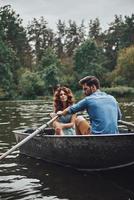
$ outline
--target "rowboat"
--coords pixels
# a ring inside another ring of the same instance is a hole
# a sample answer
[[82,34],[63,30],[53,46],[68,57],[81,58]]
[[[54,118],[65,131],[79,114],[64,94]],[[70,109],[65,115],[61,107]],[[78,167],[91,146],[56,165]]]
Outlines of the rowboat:
[[[20,153],[31,157],[64,166],[74,168],[79,170],[92,171],[106,170],[118,168],[128,166],[134,164],[134,132],[128,132],[117,134],[89,135],[91,136],[85,135],[86,136],[81,135],[73,136],[60,136],[54,135],[54,129],[50,128],[46,128],[44,132],[35,136],[19,148]],[[17,143],[25,139],[34,130],[30,130],[22,131],[20,130],[14,131]]]

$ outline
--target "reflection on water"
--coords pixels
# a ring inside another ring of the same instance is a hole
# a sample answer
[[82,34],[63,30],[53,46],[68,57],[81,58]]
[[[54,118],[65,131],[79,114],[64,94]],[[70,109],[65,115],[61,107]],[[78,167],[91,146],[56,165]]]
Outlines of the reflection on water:
[[[19,152],[20,151],[16,150],[5,159],[1,161],[0,166],[0,199],[8,200],[21,199],[26,200],[41,199],[50,200],[54,199],[71,200],[134,200],[134,166],[127,168],[108,172],[84,173],[61,167],[53,165],[34,159],[23,156],[19,156]],[[45,122],[49,120],[49,114],[52,110],[52,104],[42,101],[21,101],[17,102],[0,102],[0,153],[3,153],[9,149],[16,144],[15,138],[12,130],[18,129],[22,129],[31,127],[36,128],[43,124]],[[123,116],[124,120],[134,122],[134,102],[127,102],[121,101],[121,108],[123,112]]]
[[[3,173],[7,174],[5,176],[1,176],[0,185],[1,191],[1,198],[8,199],[12,197],[12,199],[61,199],[84,200],[82,199],[91,200],[97,199],[102,200],[125,200],[134,198],[133,192],[130,191],[126,188],[114,182],[116,180],[109,180],[109,175],[105,174],[97,173],[93,173],[85,174],[87,173],[82,173],[68,169],[55,166],[39,161],[21,156],[19,156],[16,161],[17,165],[10,166],[10,173],[8,168]],[[118,174],[118,178],[122,178],[119,173],[116,173],[116,177]],[[112,175],[113,177],[114,171]],[[4,168],[5,166],[1,167]]]

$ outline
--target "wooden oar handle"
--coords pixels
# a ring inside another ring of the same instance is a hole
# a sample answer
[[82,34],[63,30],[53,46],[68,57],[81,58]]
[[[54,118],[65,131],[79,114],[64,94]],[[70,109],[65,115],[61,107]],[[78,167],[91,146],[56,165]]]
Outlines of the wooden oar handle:
[[54,117],[48,122],[45,124],[48,126],[56,120],[59,116],[57,115]]

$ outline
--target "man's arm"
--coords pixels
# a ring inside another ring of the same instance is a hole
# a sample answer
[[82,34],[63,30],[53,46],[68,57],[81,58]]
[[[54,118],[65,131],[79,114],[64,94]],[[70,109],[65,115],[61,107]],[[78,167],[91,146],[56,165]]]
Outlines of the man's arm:
[[69,107],[68,107],[62,111],[58,111],[57,114],[58,116],[62,116],[63,114],[63,116],[67,114],[69,109]]
[[88,100],[84,99],[78,102],[79,103],[73,104],[73,105],[68,107],[64,110],[62,111],[58,111],[57,113],[59,116],[64,115],[68,114],[66,113],[73,114],[74,114],[80,111],[82,111],[86,109],[87,105],[87,101]]

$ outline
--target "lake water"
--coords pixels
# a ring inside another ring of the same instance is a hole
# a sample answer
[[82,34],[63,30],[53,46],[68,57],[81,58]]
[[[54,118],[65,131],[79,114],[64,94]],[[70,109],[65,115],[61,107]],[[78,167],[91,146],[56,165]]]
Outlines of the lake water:
[[[26,200],[40,199],[47,200],[134,200],[134,166],[129,167],[121,169],[104,172],[96,172],[88,173],[80,172],[70,169],[61,167],[43,162],[38,160],[23,156],[20,156],[18,150],[16,150],[0,162],[0,199],[7,200],[13,200],[17,199]],[[2,102],[1,100],[0,105],[0,154],[4,153],[9,149],[16,144],[15,138],[13,132],[14,130],[19,129],[30,128],[28,127],[34,128],[38,127],[50,119],[49,114],[52,110],[52,104],[44,101],[8,101]],[[121,99],[120,102],[121,109],[123,113],[123,120],[128,121],[134,123],[134,102],[131,100],[125,100]]]

